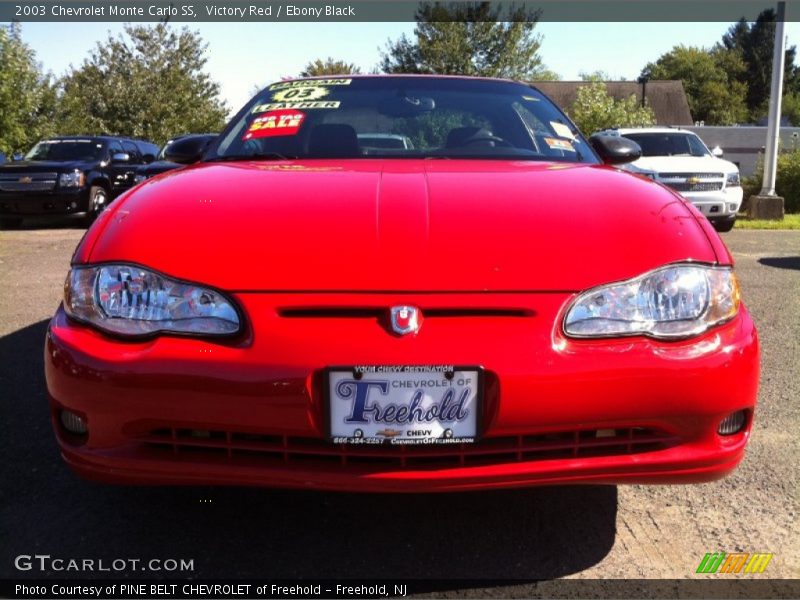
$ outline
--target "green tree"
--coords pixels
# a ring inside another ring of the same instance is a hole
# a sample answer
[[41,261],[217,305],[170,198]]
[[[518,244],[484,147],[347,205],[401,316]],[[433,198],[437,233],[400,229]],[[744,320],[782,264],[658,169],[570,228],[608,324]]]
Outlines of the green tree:
[[729,125],[747,120],[748,112],[745,100],[748,86],[739,78],[746,68],[739,57],[722,49],[709,50],[702,48],[679,45],[663,55],[656,61],[647,65],[641,73],[650,79],[682,80],[685,89],[690,109],[695,120],[704,121],[709,125]]
[[308,77],[330,75],[353,74],[357,74],[361,73],[360,68],[354,64],[328,57],[326,60],[318,59],[308,63],[300,74],[301,77]]
[[591,82],[599,82],[616,80],[617,81],[626,81],[626,78],[622,77],[617,78],[612,76],[607,72],[603,70],[596,70],[591,72],[583,71],[579,71],[579,76],[582,81]]
[[227,106],[219,99],[220,87],[205,72],[207,46],[197,33],[184,28],[175,32],[166,22],[151,26],[126,24],[123,34],[98,43],[91,55],[79,68],[75,68],[64,78],[61,108],[64,133],[93,134],[105,133],[145,138],[161,144],[174,135],[187,132],[213,132],[222,128],[226,120]]
[[655,116],[652,110],[647,104],[643,108],[636,96],[632,95],[628,98],[617,100],[609,95],[605,83],[598,81],[591,81],[578,88],[576,100],[567,112],[582,132],[588,135],[600,130],[614,127],[647,126],[655,124]]
[[499,22],[501,8],[485,2],[439,2],[422,4],[415,15],[416,24],[413,40],[404,35],[394,42],[390,40],[382,54],[380,66],[385,73],[425,73],[496,77],[503,77],[522,80],[553,79],[554,73],[546,71],[538,52],[543,38],[534,32],[540,15],[538,11],[532,13],[521,7],[511,7],[510,22]]
[[[755,23],[748,23],[745,19],[741,19],[729,28],[718,47],[737,55],[745,67],[739,74],[746,85],[746,102],[752,119],[756,120],[767,113],[771,82],[776,15],[774,9],[767,9],[760,13]],[[785,51],[784,89],[787,93],[800,92],[800,75],[794,63],[797,49],[793,46]]]
[[0,25],[0,151],[9,154],[19,151],[27,151],[38,139],[53,134],[55,126],[56,89],[50,74],[42,74],[40,67],[36,61],[34,52],[22,40],[19,25],[14,24],[9,27]]
[[797,126],[800,122],[800,93],[796,92],[790,92],[785,94],[782,101],[782,116],[787,118],[792,125]]

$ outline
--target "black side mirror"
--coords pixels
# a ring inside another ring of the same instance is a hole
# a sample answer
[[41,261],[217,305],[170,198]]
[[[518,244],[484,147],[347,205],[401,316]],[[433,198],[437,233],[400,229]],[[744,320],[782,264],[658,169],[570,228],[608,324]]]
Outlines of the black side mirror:
[[143,164],[149,164],[155,161],[155,155],[150,153],[147,153],[142,156],[142,160]]
[[168,145],[165,150],[165,156],[166,160],[176,163],[185,165],[194,163],[199,161],[204,155],[209,143],[207,139],[200,137],[189,137],[184,139],[180,139]]
[[623,137],[600,134],[596,134],[589,137],[589,142],[592,147],[598,154],[605,164],[613,165],[626,163],[634,161],[641,157],[642,153],[641,147],[633,141]]

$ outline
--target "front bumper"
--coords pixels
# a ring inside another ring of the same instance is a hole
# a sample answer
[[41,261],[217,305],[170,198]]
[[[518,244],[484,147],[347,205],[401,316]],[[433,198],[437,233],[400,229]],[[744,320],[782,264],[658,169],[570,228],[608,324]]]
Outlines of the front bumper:
[[697,208],[702,214],[711,220],[718,220],[731,218],[736,216],[741,206],[743,198],[743,187],[726,187],[722,190],[713,192],[681,192],[681,195]]
[[88,214],[89,206],[89,187],[84,188],[72,188],[50,192],[30,193],[20,193],[4,192],[0,193],[0,217],[20,217],[25,218],[41,216],[75,216]]
[[[232,484],[361,491],[450,491],[565,483],[671,483],[707,481],[724,476],[742,460],[756,401],[759,363],[757,333],[744,307],[735,319],[691,341],[665,343],[639,338],[605,341],[564,340],[553,326],[571,294],[523,294],[481,295],[480,303],[504,309],[427,318],[419,335],[400,338],[388,334],[379,319],[328,312],[345,299],[335,295],[242,294],[236,297],[248,315],[259,315],[251,330],[239,339],[222,343],[190,338],[166,337],[134,342],[118,341],[69,320],[60,308],[49,326],[45,351],[45,367],[54,425],[64,459],[81,475],[107,482],[149,484]],[[486,370],[481,439],[467,449],[427,449],[424,456],[393,446],[368,455],[326,442],[321,368],[341,364],[441,364],[482,365]],[[405,303],[443,312],[446,306],[475,306],[475,294],[432,295],[356,298],[356,303],[383,306]],[[63,407],[85,416],[89,435],[79,440],[64,430],[57,416]],[[716,433],[720,420],[737,409],[748,412],[745,430],[725,438]],[[301,310],[288,317],[282,308],[300,303],[326,307],[328,317]],[[594,433],[611,430],[618,436],[607,442]],[[525,306],[525,314],[503,310]]]

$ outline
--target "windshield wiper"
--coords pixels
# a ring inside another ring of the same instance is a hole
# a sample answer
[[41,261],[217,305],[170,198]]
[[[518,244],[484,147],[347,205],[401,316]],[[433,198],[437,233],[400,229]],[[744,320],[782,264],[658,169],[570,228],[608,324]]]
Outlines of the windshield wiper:
[[234,155],[229,155],[217,156],[206,160],[205,162],[229,162],[238,161],[261,160],[292,160],[298,158],[295,156],[288,156],[274,152],[270,152],[268,153],[261,153]]

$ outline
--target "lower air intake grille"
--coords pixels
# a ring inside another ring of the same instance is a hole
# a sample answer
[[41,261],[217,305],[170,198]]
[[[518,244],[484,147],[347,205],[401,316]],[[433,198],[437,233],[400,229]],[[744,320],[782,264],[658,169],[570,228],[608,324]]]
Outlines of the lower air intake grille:
[[165,451],[175,455],[190,454],[198,458],[202,455],[234,461],[238,459],[258,459],[267,463],[304,464],[322,463],[332,465],[411,469],[487,465],[551,459],[562,459],[634,454],[665,449],[677,443],[677,439],[657,429],[641,427],[581,430],[533,435],[486,438],[472,444],[433,446],[384,445],[358,446],[335,444],[316,438],[290,437],[238,432],[172,428],[158,428],[134,439],[154,450]]

